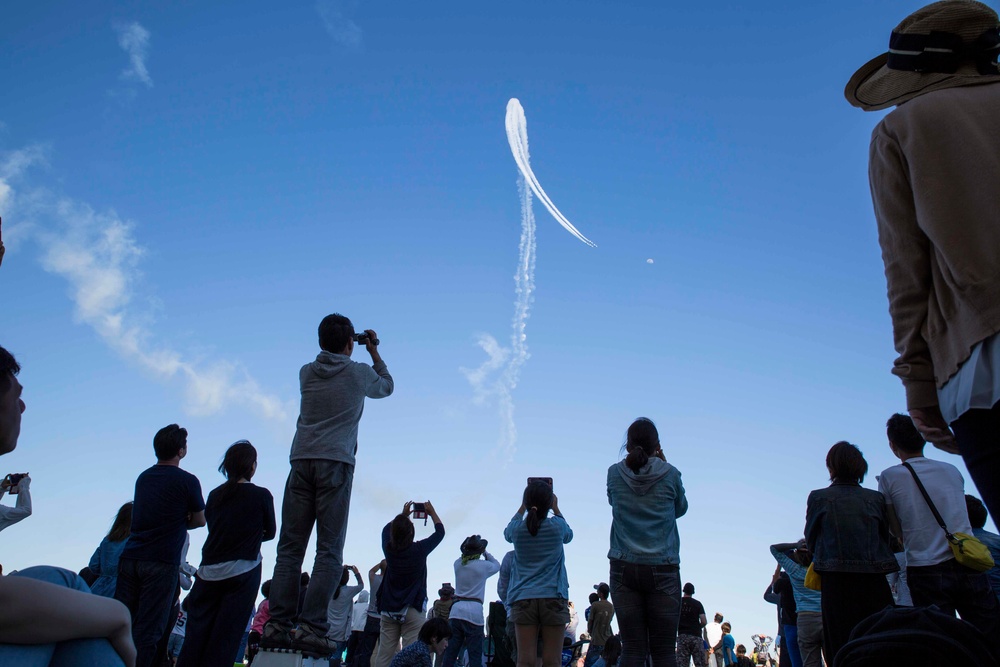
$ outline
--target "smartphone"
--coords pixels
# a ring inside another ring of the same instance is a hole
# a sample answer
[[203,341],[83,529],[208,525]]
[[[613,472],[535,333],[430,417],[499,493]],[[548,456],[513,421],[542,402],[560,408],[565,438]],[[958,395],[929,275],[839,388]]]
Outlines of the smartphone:
[[553,477],[527,477],[527,484],[529,485],[536,481],[540,481],[549,484],[550,488],[554,488],[553,485]]

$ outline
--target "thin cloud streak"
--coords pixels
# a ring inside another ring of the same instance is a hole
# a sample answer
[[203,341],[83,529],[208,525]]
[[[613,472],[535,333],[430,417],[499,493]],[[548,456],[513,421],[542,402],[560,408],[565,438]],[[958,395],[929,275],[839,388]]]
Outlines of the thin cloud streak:
[[338,43],[347,47],[356,48],[361,45],[363,38],[363,31],[356,23],[345,14],[345,0],[317,0],[316,10],[320,17],[328,34]]
[[199,362],[155,340],[149,319],[136,312],[132,302],[140,276],[139,264],[146,251],[135,238],[133,223],[123,220],[115,211],[97,212],[87,204],[68,198],[55,197],[42,190],[29,191],[23,195],[11,185],[28,167],[41,161],[43,153],[39,148],[13,152],[0,163],[0,192],[5,193],[0,203],[0,210],[16,202],[18,214],[33,219],[34,223],[20,223],[15,229],[37,241],[42,251],[39,263],[47,271],[67,280],[76,320],[90,326],[104,342],[121,356],[163,381],[180,376],[184,382],[185,408],[189,414],[205,417],[235,406],[248,408],[269,420],[287,421],[288,404],[265,392],[243,367],[232,361]]
[[140,82],[149,87],[154,86],[146,64],[149,50],[150,32],[137,22],[133,21],[129,23],[116,23],[113,27],[118,36],[119,46],[125,51],[129,58],[129,66],[121,72],[121,79]]

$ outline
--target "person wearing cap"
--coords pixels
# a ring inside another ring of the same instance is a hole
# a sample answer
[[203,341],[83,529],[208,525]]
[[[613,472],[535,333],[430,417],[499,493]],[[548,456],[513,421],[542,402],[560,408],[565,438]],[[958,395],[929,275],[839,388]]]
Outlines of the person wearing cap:
[[595,587],[597,599],[591,606],[587,618],[587,630],[591,637],[591,641],[586,656],[584,667],[591,667],[601,656],[608,638],[613,634],[611,623],[614,616],[614,606],[609,600],[610,588],[607,583],[602,582]]
[[903,381],[908,412],[924,438],[945,451],[961,454],[991,513],[1000,511],[997,471],[1000,467],[1000,252],[1000,133],[995,122],[1000,115],[1000,19],[988,5],[970,0],[946,0],[928,5],[905,18],[890,35],[889,51],[868,62],[851,77],[844,92],[849,103],[869,112],[896,106],[874,129],[870,143],[869,178],[884,265],[897,359],[892,372]]
[[483,607],[485,595],[486,581],[500,571],[500,563],[487,551],[488,541],[479,535],[472,535],[465,539],[461,546],[461,556],[454,562],[455,578],[455,598],[450,610],[449,621],[452,632],[451,640],[443,655],[443,667],[453,667],[463,648],[468,651],[469,663],[470,667],[478,667],[482,662],[482,652],[485,622]]
[[455,602],[454,598],[455,590],[452,584],[445,582],[438,592],[439,599],[434,602],[427,614],[427,618],[441,618],[445,620],[449,620],[451,608]]

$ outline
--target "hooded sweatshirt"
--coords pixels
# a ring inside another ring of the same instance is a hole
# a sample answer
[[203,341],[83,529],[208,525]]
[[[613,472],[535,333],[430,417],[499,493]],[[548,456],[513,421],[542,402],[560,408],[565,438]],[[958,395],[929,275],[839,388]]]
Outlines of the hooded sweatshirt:
[[314,361],[302,367],[300,371],[301,405],[295,434],[291,448],[290,460],[322,459],[343,462],[354,466],[357,447],[358,426],[363,412],[365,398],[385,398],[393,392],[394,384],[385,364],[381,361],[373,366],[352,361],[349,356],[322,351]]
[[607,491],[613,517],[608,558],[638,564],[679,564],[679,536],[675,520],[686,513],[688,506],[679,470],[659,458],[651,458],[637,473],[628,468],[623,460],[608,469]]

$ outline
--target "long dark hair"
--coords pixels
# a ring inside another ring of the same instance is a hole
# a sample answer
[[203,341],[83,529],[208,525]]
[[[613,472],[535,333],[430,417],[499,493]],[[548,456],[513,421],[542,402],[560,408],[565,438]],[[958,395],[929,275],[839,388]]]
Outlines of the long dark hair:
[[231,445],[227,450],[218,468],[219,472],[223,474],[227,480],[220,490],[220,499],[227,497],[236,487],[240,479],[250,480],[255,472],[255,466],[257,459],[257,452],[253,445],[247,440],[239,440]]
[[415,533],[414,527],[412,522],[406,514],[399,514],[390,522],[390,533],[388,546],[389,550],[397,553],[407,548],[412,544]]
[[118,512],[107,537],[110,542],[120,542],[126,539],[130,536],[131,528],[133,505],[133,501],[128,501],[122,505]]
[[629,427],[626,434],[626,439],[623,447],[628,453],[625,460],[625,465],[636,474],[660,448],[658,432],[654,423],[649,418],[639,417]]
[[527,515],[525,519],[525,524],[528,531],[532,536],[536,536],[542,523],[545,519],[552,506],[553,493],[552,488],[547,482],[540,480],[533,480],[527,486],[523,495],[523,503],[527,510]]
[[605,661],[607,667],[613,667],[617,664],[622,653],[622,642],[619,635],[613,635],[607,639],[601,654]]
[[342,589],[349,581],[351,571],[348,567],[344,566],[341,580],[333,596],[333,599],[338,599]]

